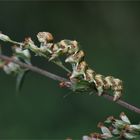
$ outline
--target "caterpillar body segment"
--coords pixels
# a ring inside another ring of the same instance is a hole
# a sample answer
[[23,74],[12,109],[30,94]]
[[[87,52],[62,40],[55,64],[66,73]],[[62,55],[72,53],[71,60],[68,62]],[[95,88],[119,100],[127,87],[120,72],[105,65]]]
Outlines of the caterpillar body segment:
[[104,85],[104,89],[109,89],[113,90],[114,98],[113,100],[115,101],[119,99],[121,97],[123,88],[123,85],[121,80],[117,78],[115,78],[111,76],[106,76],[108,77],[105,77],[106,84]]
[[105,81],[104,78],[104,76],[100,74],[96,74],[95,77],[95,83],[98,93],[99,97],[100,96],[103,94]]
[[114,77],[110,76],[108,76],[104,78],[105,82],[104,87],[104,89],[111,89],[114,83]]
[[88,68],[85,73],[86,73],[86,80],[91,83],[93,83],[94,82],[95,84],[95,78],[96,72],[93,70],[89,68]]
[[114,84],[112,88],[112,89],[117,91],[117,90],[121,91],[123,87],[122,86],[122,81],[120,79],[116,78],[114,78],[113,82],[114,80]]
[[112,89],[114,92],[114,101],[118,100],[122,95],[123,85],[122,81],[120,79],[116,78],[114,80],[114,84],[112,88]]

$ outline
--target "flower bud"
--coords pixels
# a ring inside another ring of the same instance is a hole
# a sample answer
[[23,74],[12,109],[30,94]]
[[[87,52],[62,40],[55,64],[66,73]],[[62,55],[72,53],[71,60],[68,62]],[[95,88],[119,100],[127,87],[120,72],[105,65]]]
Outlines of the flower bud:
[[109,129],[105,126],[104,125],[104,124],[100,122],[99,124],[98,122],[98,127],[101,129],[102,133],[108,137],[108,138],[111,137],[112,137],[112,135]]
[[11,72],[10,68],[6,65],[5,66],[4,64],[3,69],[6,74],[11,74]]
[[89,136],[83,136],[82,140],[91,140]]
[[123,111],[120,115],[120,118],[125,122],[129,124],[131,124],[130,120],[128,118]]
[[7,66],[12,70],[10,71],[13,71],[14,72],[20,68],[20,66],[19,65],[12,62],[10,62],[10,64],[9,62]]
[[79,63],[84,56],[85,55],[83,51],[81,50],[75,54],[71,55],[67,58],[66,58],[65,62],[74,63]]
[[121,137],[128,139],[134,139],[138,137],[134,134],[129,133],[125,132],[124,131],[121,135]]
[[49,52],[47,53],[52,54],[52,50],[51,50],[53,46],[53,43],[49,43],[45,45],[41,45],[39,49],[40,49],[40,51],[44,53]]
[[28,58],[31,58],[31,55],[28,49],[24,49],[26,50],[22,50],[24,51],[22,52],[24,55],[25,56]]
[[30,37],[27,38],[25,38],[24,44],[25,48],[28,48],[34,51],[40,50],[39,49],[34,43]]
[[105,121],[105,123],[110,123],[115,122],[115,120],[114,116],[109,116]]
[[67,48],[68,50],[67,54],[68,53],[69,54],[73,54],[77,53],[79,49],[78,44],[78,42],[74,40],[75,41],[68,40],[64,39],[66,40],[61,40],[59,43],[62,49],[66,48],[65,49]]
[[69,50],[68,51],[69,54],[75,54],[79,51],[79,47],[78,42],[74,40],[75,41],[71,41],[72,44]]
[[13,49],[17,55],[22,56],[22,55],[27,58],[30,59],[31,57],[31,55],[28,49],[24,49],[24,50],[21,48],[15,45],[14,44]]
[[83,76],[84,80],[86,80],[86,78],[85,71],[87,67],[87,63],[84,61],[80,62],[80,64],[76,67],[78,68],[73,69],[72,76],[71,74],[70,79],[75,78],[81,75]]
[[8,36],[1,33],[0,34],[0,40],[5,41],[10,41],[11,40]]

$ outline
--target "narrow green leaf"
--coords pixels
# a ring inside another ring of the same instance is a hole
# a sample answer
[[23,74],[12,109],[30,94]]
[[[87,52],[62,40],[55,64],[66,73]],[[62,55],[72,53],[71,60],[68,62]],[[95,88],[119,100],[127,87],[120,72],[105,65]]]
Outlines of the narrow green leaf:
[[16,92],[19,93],[22,87],[24,80],[25,76],[29,70],[22,70],[17,74],[16,85]]

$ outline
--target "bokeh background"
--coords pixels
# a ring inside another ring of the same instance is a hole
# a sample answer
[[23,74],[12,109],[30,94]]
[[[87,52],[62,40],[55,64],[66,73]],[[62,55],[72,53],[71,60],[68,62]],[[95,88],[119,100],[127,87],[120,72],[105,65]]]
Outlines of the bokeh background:
[[[128,102],[136,106],[140,107],[140,87],[139,83],[140,75],[140,2],[44,2],[46,1],[38,2],[8,2],[0,2],[0,30],[14,39],[14,40],[21,41],[27,36],[31,36],[37,44],[36,34],[40,31],[50,31],[54,36],[56,42],[62,39],[70,39],[79,41],[86,54],[86,60],[92,68],[93,68],[99,73],[106,75],[111,75],[118,77],[124,81],[124,92],[123,99]],[[82,136],[98,130],[96,126],[99,121],[104,121],[106,117],[111,115],[118,116],[122,111],[126,113],[134,124],[140,122],[140,115],[132,112],[124,108],[101,97],[98,97],[94,95],[80,94],[72,94],[65,98],[63,97],[70,92],[68,89],[60,89],[57,82],[47,78],[31,72],[26,76],[24,85],[20,94],[16,96],[15,89],[15,77],[5,75],[4,72],[0,71],[0,138],[19,139],[64,139],[68,137],[76,139],[80,139]],[[49,63],[42,58],[37,57],[33,57],[32,61],[34,65],[55,73],[62,76],[66,76],[65,72],[53,64]],[[4,53],[10,55],[10,44],[0,42],[3,47]]]

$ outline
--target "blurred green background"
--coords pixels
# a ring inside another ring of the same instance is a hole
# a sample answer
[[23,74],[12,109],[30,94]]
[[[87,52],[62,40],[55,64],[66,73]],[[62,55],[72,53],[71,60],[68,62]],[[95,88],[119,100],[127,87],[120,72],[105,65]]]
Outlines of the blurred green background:
[[[140,2],[44,2],[8,2],[0,2],[0,30],[14,39],[14,40],[21,41],[27,36],[31,36],[35,42],[37,42],[36,35],[40,31],[50,31],[54,36],[56,42],[62,39],[70,39],[79,41],[86,54],[86,60],[92,68],[93,68],[99,73],[106,75],[112,75],[121,79],[124,81],[124,92],[123,99],[128,102],[139,107],[140,107],[140,87],[139,83],[140,75]],[[0,75],[0,138],[29,139],[64,139],[68,137],[76,139],[80,139],[82,136],[98,130],[96,126],[99,121],[104,121],[106,117],[111,115],[118,116],[123,110],[135,124],[140,121],[140,115],[132,112],[122,107],[103,98],[92,95],[81,94],[72,94],[65,98],[63,97],[71,91],[59,88],[58,83],[52,80],[34,73],[29,73],[26,78],[21,93],[17,96],[15,92],[15,78],[11,76],[7,76],[1,70]],[[56,66],[39,57],[33,57],[32,63],[42,68],[62,76],[65,76],[65,72]],[[4,53],[10,54],[10,44],[0,42],[3,46]]]

